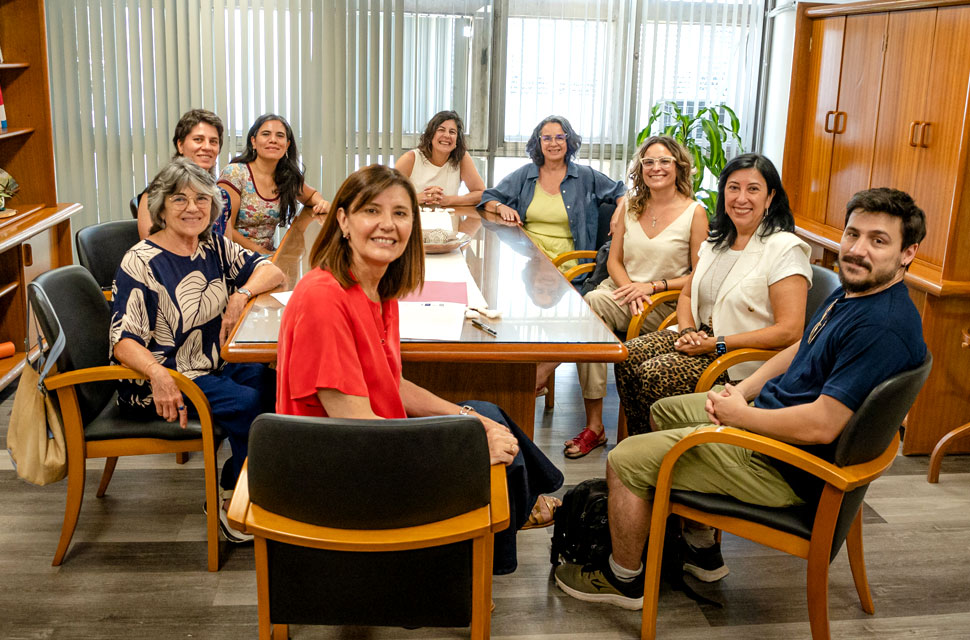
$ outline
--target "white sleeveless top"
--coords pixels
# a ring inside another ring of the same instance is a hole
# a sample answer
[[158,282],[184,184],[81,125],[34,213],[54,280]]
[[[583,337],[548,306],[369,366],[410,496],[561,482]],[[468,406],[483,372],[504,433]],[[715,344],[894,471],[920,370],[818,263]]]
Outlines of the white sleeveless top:
[[460,174],[460,166],[454,166],[448,161],[441,167],[436,166],[427,159],[419,149],[413,150],[415,158],[414,166],[410,178],[415,190],[419,193],[429,186],[438,186],[442,188],[445,195],[453,196],[457,195],[461,181]]
[[694,209],[698,204],[692,201],[684,211],[652,239],[647,236],[639,220],[634,219],[632,215],[627,215],[623,243],[624,267],[629,277],[636,282],[643,282],[662,279],[672,279],[687,274],[690,270],[691,259],[689,255],[690,232]]

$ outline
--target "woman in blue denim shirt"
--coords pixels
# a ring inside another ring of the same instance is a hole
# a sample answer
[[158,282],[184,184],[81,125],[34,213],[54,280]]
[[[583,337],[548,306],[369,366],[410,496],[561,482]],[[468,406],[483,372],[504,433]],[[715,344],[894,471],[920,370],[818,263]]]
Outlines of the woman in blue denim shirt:
[[[485,191],[479,206],[487,212],[498,214],[506,223],[522,225],[529,236],[549,258],[571,250],[596,250],[599,208],[604,203],[619,203],[626,191],[623,182],[614,180],[590,167],[572,162],[582,140],[566,119],[560,116],[548,116],[536,127],[525,148],[533,162],[520,168],[505,178],[496,186]],[[563,271],[576,263],[572,261],[560,266]]]

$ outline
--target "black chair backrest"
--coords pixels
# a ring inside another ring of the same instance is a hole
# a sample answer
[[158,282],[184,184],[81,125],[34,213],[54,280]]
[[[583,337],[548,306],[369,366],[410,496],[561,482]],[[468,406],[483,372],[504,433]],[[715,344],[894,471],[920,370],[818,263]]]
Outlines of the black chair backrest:
[[[62,331],[67,343],[57,361],[57,372],[63,372],[109,364],[109,344],[110,310],[98,284],[85,268],[70,264],[41,274],[28,285],[28,294],[33,311],[47,344],[51,345]],[[84,425],[97,416],[112,396],[115,388],[112,382],[80,384],[77,390]]]
[[249,436],[249,484],[251,500],[265,509],[296,520],[322,526],[352,529],[383,529],[412,526],[445,519],[487,505],[490,499],[490,475],[488,447],[482,423],[474,418],[454,416],[400,420],[357,420],[297,417],[265,413],[254,420]]
[[813,316],[821,305],[841,284],[837,273],[830,269],[817,265],[812,265],[812,286],[808,292],[805,314],[805,324],[808,326]]
[[[868,396],[846,425],[837,442],[834,461],[837,466],[848,466],[870,461],[882,454],[891,443],[929,374],[932,364],[932,356],[928,351],[926,358],[919,367],[896,374],[878,385]],[[830,562],[837,555],[860,508],[868,488],[868,484],[846,493],[843,498],[834,534]]]
[[129,204],[130,208],[131,215],[132,213],[132,218],[137,219],[139,202],[140,194],[133,196]]
[[89,270],[102,290],[110,290],[113,284],[114,278],[125,252],[140,240],[136,220],[124,220],[107,222],[86,227],[78,231],[75,237],[79,261],[83,267]]
[[608,202],[600,205],[598,212],[598,219],[596,245],[597,249],[605,244],[610,238],[609,234],[610,228],[610,222],[617,205],[613,202]]
[[896,374],[874,388],[843,429],[836,447],[834,461],[837,466],[848,466],[872,460],[883,453],[894,437],[927,378],[932,366],[932,356],[928,351],[925,360],[919,367]]

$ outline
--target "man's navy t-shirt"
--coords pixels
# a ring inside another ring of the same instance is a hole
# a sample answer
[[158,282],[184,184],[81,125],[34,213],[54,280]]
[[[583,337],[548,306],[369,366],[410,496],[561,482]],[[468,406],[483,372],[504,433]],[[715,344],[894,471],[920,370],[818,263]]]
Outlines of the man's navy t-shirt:
[[[908,294],[905,284],[900,282],[876,294],[846,299],[844,290],[840,287],[823,303],[806,327],[796,355],[785,373],[768,381],[753,404],[759,408],[774,409],[810,403],[823,394],[834,398],[852,410],[857,410],[868,395],[877,385],[897,373],[917,367],[925,360],[926,352],[920,317]],[[806,502],[817,499],[821,489],[821,481],[813,476],[786,464],[771,460],[795,491]],[[811,445],[799,447],[830,462],[834,460],[835,442],[827,445]],[[834,302],[826,321],[811,345],[808,341],[813,329]]]

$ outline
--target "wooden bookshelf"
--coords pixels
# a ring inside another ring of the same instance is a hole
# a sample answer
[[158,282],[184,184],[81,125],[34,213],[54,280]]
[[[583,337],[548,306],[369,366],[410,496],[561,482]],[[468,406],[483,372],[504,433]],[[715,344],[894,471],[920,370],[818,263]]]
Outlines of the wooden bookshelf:
[[26,309],[26,286],[34,277],[52,268],[73,262],[70,217],[82,209],[78,203],[58,204],[55,181],[44,0],[3,0],[0,4],[0,41],[6,61],[0,65],[0,78],[8,126],[0,131],[0,165],[18,181],[21,189],[15,196],[6,200],[6,206],[17,210],[18,214],[8,219],[0,219],[0,342],[11,341],[17,350],[13,356],[0,359],[0,390],[15,381],[28,358],[24,347],[29,325]]

